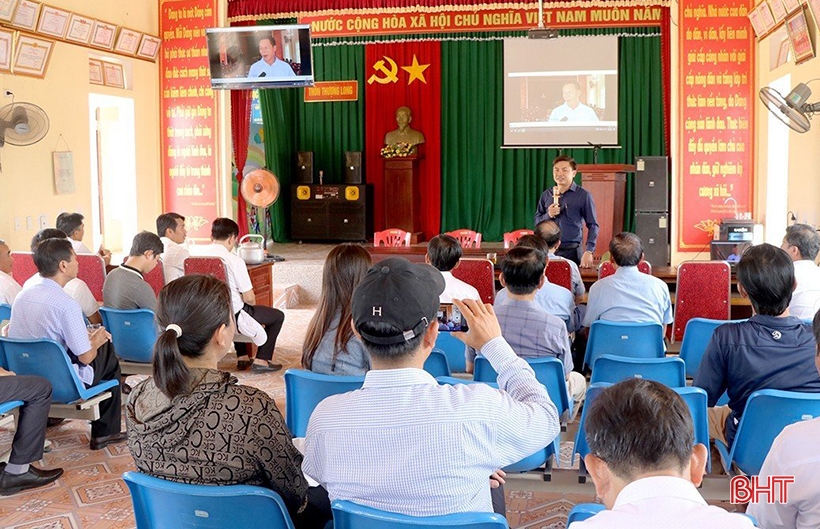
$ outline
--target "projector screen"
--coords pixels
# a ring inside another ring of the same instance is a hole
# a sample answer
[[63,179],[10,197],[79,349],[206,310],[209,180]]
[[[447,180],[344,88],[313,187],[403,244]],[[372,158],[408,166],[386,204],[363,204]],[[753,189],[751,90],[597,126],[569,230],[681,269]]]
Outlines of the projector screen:
[[562,37],[554,39],[504,39],[504,145],[510,147],[521,146],[548,146],[563,147],[595,145],[613,146],[618,144],[618,36],[595,36],[591,37]]

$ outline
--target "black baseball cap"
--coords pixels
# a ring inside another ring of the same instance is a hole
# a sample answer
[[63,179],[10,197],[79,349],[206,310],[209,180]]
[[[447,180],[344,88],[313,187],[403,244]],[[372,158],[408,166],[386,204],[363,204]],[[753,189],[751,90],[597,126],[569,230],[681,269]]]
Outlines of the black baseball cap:
[[[438,270],[428,264],[412,263],[404,258],[395,257],[384,260],[372,266],[354,291],[352,305],[352,314],[356,329],[367,341],[381,345],[391,345],[408,341],[425,332],[430,323],[436,321],[436,314],[439,307],[439,297],[445,287],[444,278]],[[402,331],[394,336],[374,336],[361,332],[360,325],[366,322],[377,322],[391,324]]]

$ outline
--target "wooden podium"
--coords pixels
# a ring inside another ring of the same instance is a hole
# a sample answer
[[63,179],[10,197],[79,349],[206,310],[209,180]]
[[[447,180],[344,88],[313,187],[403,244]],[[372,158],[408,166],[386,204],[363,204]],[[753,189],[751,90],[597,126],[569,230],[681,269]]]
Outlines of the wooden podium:
[[[609,243],[613,236],[624,230],[624,213],[626,178],[626,173],[635,171],[635,166],[618,164],[578,164],[577,171],[582,173],[582,187],[591,194],[595,205],[599,230],[594,257],[598,259],[609,250]],[[584,228],[584,240],[586,240],[586,228]]]
[[384,158],[384,187],[385,229],[392,228],[398,228],[411,233],[411,240],[413,244],[417,243],[422,231],[421,226],[419,180],[419,165],[423,154],[417,154],[405,157]]

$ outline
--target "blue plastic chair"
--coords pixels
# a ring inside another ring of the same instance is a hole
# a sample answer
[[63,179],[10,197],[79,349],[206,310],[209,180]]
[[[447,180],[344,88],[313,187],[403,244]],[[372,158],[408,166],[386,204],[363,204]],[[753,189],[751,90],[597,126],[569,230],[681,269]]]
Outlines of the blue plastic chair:
[[755,391],[748,399],[730,450],[724,443],[716,440],[715,444],[721,456],[721,460],[728,474],[737,475],[732,464],[745,474],[750,476],[759,474],[762,464],[776,437],[788,425],[820,416],[820,393],[805,393],[768,389]]
[[697,373],[702,357],[713,333],[714,329],[723,324],[728,322],[724,320],[717,320],[702,318],[692,318],[687,322],[680,351],[680,358],[684,360],[686,367],[686,376],[694,378]]
[[707,472],[711,472],[711,453],[709,441],[708,416],[707,405],[708,397],[705,391],[701,388],[688,386],[690,387],[679,387],[673,388],[683,399],[686,403],[692,416],[695,433],[695,443],[704,445],[707,449]]
[[229,527],[233,529],[256,529],[262,526],[273,529],[295,529],[283,500],[276,492],[262,487],[243,485],[200,485],[177,483],[130,471],[122,474],[131,494],[137,529],[222,528]]
[[10,320],[11,314],[11,306],[7,304],[0,304],[0,322],[4,321],[5,320]]
[[13,401],[9,401],[4,403],[0,403],[0,426],[4,426],[6,424],[14,422],[14,416],[10,414],[10,412],[24,405],[24,401],[15,400]]
[[424,364],[424,370],[431,374],[434,377],[449,377],[451,373],[450,367],[446,356],[443,351],[437,349],[433,349]]
[[584,364],[592,368],[598,356],[606,354],[636,358],[662,358],[665,354],[663,327],[657,323],[614,322],[598,320],[591,325],[585,355]]
[[148,309],[128,310],[120,310],[101,306],[100,311],[104,326],[112,336],[112,342],[117,355],[122,361],[138,363],[152,363],[154,348],[158,335],[154,317],[154,312]]
[[[555,357],[541,357],[539,358],[525,358],[527,362],[534,371],[537,380],[546,387],[552,401],[556,406],[560,415],[570,412],[572,407],[567,390],[563,367],[563,363]],[[497,373],[486,358],[479,355],[475,359],[473,380],[477,382],[497,382]]]
[[[553,456],[558,457],[560,446],[560,432],[550,445],[511,465],[504,467],[504,471],[510,473],[521,473],[544,467],[543,481],[551,481],[551,473],[553,462]],[[457,384],[485,384],[498,390],[498,384],[495,382],[487,382],[456,378],[454,377],[441,376],[436,378],[440,385],[448,384],[452,385]],[[481,358],[486,361],[482,356],[477,358]]]
[[2,344],[9,369],[19,375],[36,375],[47,379],[52,384],[52,403],[63,404],[69,404],[90,399],[106,391],[119,385],[119,381],[115,380],[102,381],[87,389],[77,375],[63,346],[54,341],[46,339],[16,339],[0,337],[0,344]]
[[568,514],[567,523],[567,529],[574,522],[579,522],[590,518],[600,512],[606,510],[606,508],[603,504],[593,503],[579,503],[574,506]]
[[[694,387],[671,388],[680,395],[688,406],[693,419],[695,434],[695,443],[709,447],[709,438],[707,408],[707,394],[703,389]],[[603,389],[614,384],[603,382],[596,382],[589,385],[575,440],[573,452],[573,462],[576,455],[580,455],[579,483],[584,483],[588,474],[584,462],[584,458],[590,451],[586,438],[585,427],[587,411],[594,400]],[[711,471],[711,460],[707,459],[707,470]]]
[[507,521],[503,516],[493,513],[461,513],[438,516],[418,517],[387,512],[343,500],[334,500],[331,505],[333,513],[334,529],[418,529],[422,528],[437,529],[444,527],[456,527],[468,529],[505,529],[509,527]]
[[640,378],[657,381],[671,387],[681,387],[686,385],[685,370],[685,362],[677,357],[651,358],[634,358],[607,354],[599,356],[595,361],[592,371],[590,383],[603,382],[616,383],[622,380],[632,378]]
[[439,332],[435,345],[435,349],[440,349],[446,356],[452,373],[462,373],[466,372],[465,345],[462,341],[452,336],[451,332]]
[[364,376],[337,376],[320,374],[305,370],[289,369],[284,375],[286,395],[286,423],[294,437],[305,437],[310,416],[317,405],[328,396],[353,391],[362,387],[364,380]]

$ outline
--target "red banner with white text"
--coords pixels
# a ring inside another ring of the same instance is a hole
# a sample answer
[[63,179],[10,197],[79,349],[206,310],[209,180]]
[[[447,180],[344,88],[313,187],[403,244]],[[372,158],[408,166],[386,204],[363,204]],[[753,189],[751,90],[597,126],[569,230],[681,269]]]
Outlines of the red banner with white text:
[[164,211],[174,211],[186,217],[186,226],[190,238],[204,240],[210,238],[210,223],[218,214],[218,132],[216,99],[210,87],[209,67],[205,34],[205,29],[217,26],[217,0],[159,0],[159,23],[163,44],[160,58],[161,162]]
[[677,251],[705,251],[721,219],[753,215],[754,156],[755,42],[747,14],[754,5],[751,0],[734,1],[722,0],[681,0],[679,11],[679,47],[680,53],[679,102],[679,146],[677,162],[679,188],[677,208],[678,230]]

